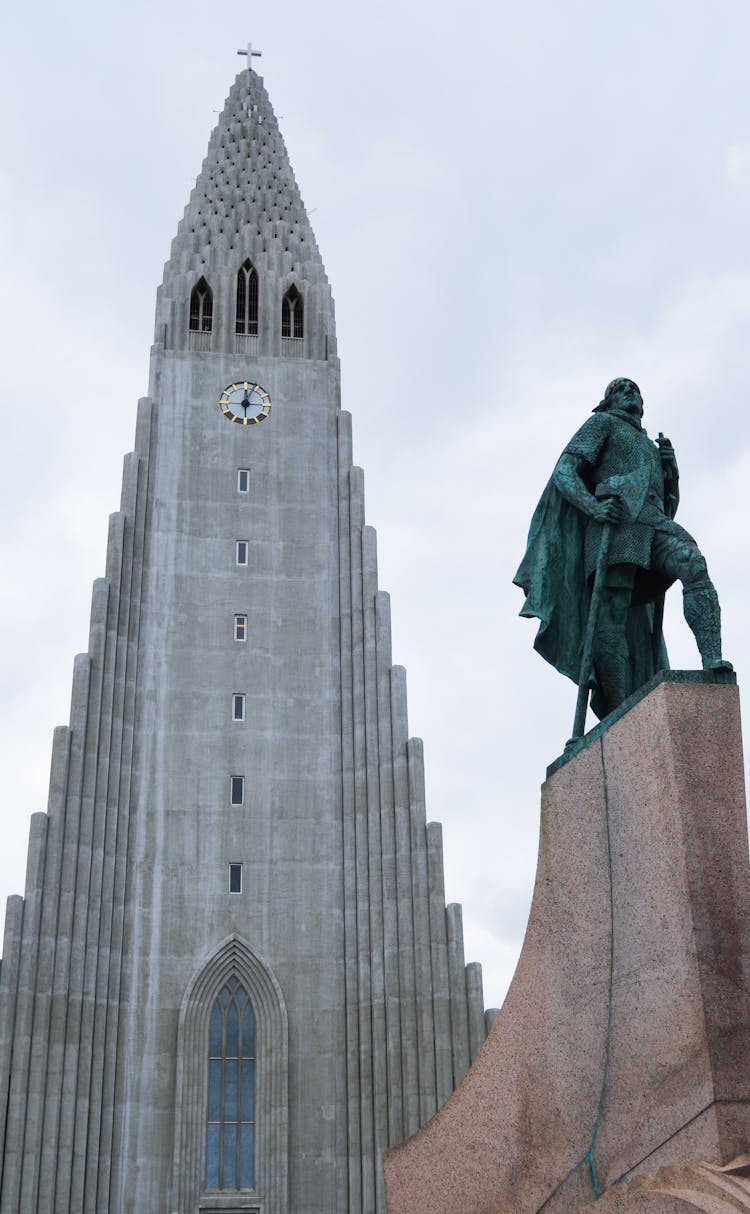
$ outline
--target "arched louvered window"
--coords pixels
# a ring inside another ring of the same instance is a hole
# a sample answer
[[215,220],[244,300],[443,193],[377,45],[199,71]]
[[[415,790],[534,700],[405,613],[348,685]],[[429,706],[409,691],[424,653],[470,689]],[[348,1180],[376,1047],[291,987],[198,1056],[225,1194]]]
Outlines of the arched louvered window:
[[282,300],[282,354],[297,356],[301,355],[304,335],[303,310],[303,299],[295,286],[291,285]]
[[258,334],[258,278],[257,273],[249,259],[239,269],[237,277],[236,312],[236,322],[235,331],[237,335],[253,336]]
[[214,1003],[209,1024],[208,1101],[206,1139],[206,1188],[220,1190],[250,1189],[254,1186],[255,1106],[255,1019],[248,995],[239,978],[233,975],[226,981]]
[[201,332],[210,333],[212,329],[212,292],[203,276],[191,291],[189,328],[191,332]]

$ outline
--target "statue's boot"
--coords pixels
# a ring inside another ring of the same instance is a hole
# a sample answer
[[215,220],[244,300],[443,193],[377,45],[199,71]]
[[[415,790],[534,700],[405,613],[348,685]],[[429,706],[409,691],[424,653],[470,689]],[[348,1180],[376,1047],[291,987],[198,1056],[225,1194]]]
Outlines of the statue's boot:
[[601,627],[597,628],[595,655],[595,668],[601,696],[605,703],[607,714],[617,708],[630,693],[631,678],[628,646],[621,627]]
[[683,593],[684,616],[695,637],[700,654],[703,668],[707,670],[733,670],[732,664],[721,657],[721,624],[720,607],[717,595],[712,583],[699,588],[685,589]]

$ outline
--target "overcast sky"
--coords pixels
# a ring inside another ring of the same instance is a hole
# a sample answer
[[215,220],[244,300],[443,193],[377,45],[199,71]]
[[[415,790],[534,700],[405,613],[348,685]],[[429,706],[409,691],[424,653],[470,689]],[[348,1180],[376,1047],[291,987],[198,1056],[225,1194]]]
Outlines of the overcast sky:
[[[222,0],[131,0],[128,5],[40,0],[34,6],[5,5],[0,30],[2,268],[0,390],[4,457],[0,497],[0,754],[2,777],[0,896],[23,891],[29,813],[45,807],[52,728],[67,720],[73,655],[87,647],[91,582],[103,572],[108,514],[119,506],[122,455],[133,447],[136,400],[146,392],[155,289],[210,135],[249,38],[264,52],[260,63],[336,297],[344,405],[354,416],[355,460],[365,468],[367,518],[378,530],[380,585],[392,594],[394,660],[407,667],[411,732],[425,739],[429,817],[444,823],[447,900],[463,902],[467,959],[484,963],[486,1003],[500,1004],[520,949],[532,892],[538,832],[539,786],[570,732],[576,689],[532,653],[533,624],[517,619],[522,594],[511,586],[533,508],[559,452],[615,375],[630,375],[642,385],[648,430],[672,437],[681,467],[681,521],[700,541],[724,605],[725,651],[743,675],[748,647],[747,486],[750,482],[750,410],[748,406],[750,135],[747,72],[750,8],[745,0],[465,0],[461,5],[387,0],[365,6],[333,0],[254,5]],[[672,590],[665,623],[673,667],[695,667],[698,657]]]

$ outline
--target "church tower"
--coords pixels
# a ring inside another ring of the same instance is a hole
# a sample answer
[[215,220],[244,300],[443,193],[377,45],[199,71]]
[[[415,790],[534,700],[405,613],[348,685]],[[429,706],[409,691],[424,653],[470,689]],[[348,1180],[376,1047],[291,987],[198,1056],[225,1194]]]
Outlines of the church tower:
[[70,721],[54,735],[48,812],[32,816],[25,895],[9,899],[0,983],[0,1214],[375,1214],[384,1211],[381,1155],[430,1119],[461,1079],[486,1035],[479,965],[464,966],[460,906],[445,906],[440,827],[426,823],[421,743],[408,735],[404,670],[391,663],[388,595],[378,589],[375,534],[364,522],[362,470],[353,467],[350,416],[341,411],[333,302],[326,274],[265,88],[249,61],[231,89],[171,250],[158,296],[148,398],[139,402],[135,450],[125,458],[121,507],[110,519],[105,577],[94,584],[89,649],[75,660]]

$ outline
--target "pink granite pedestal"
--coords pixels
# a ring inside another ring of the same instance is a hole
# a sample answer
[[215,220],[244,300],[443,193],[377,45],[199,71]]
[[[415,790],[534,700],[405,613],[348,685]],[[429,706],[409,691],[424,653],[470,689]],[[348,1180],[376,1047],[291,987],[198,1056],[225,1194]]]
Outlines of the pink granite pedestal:
[[738,693],[735,686],[680,681],[701,676],[671,673],[552,774],[543,787],[539,860],[533,902],[522,954],[504,1006],[472,1069],[449,1101],[419,1133],[386,1155],[387,1214],[553,1214],[580,1209],[596,1198],[630,1193],[639,1209],[674,1209],[686,1207],[648,1202],[643,1177],[699,1161],[714,1169],[750,1150],[750,880]]

